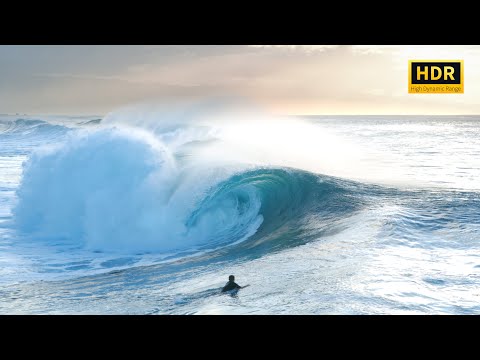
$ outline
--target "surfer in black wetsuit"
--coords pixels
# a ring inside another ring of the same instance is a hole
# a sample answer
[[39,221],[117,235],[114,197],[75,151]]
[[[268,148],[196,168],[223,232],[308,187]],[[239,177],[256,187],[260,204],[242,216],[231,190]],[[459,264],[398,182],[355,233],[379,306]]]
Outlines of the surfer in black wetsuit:
[[229,280],[226,284],[222,289],[222,292],[225,292],[230,291],[235,289],[239,289],[247,287],[249,285],[243,286],[243,287],[234,282],[235,278],[233,274],[229,276]]

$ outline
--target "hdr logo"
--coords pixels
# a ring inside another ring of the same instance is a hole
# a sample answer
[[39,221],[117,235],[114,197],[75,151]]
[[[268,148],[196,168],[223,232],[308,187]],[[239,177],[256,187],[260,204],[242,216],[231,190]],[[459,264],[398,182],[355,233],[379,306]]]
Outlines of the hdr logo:
[[410,60],[408,66],[408,92],[416,94],[429,93],[454,93],[459,94],[464,93],[464,67],[463,60]]

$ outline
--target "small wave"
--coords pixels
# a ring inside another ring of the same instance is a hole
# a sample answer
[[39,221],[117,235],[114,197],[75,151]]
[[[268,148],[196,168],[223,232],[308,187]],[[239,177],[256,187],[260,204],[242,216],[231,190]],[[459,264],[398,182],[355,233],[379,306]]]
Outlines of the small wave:
[[0,134],[7,135],[19,135],[23,136],[34,135],[53,135],[55,136],[67,131],[69,129],[63,125],[53,124],[42,120],[28,119],[24,119],[20,118],[15,120],[0,121]]
[[76,124],[81,125],[94,126],[100,124],[102,120],[101,118],[97,119],[94,119],[86,121],[79,122]]

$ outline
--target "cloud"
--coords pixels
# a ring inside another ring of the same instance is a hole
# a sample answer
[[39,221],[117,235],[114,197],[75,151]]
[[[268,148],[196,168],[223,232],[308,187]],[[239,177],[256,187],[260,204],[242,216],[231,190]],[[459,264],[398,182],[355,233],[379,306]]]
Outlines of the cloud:
[[384,96],[386,92],[385,93],[385,89],[381,89],[375,88],[373,89],[367,89],[362,92],[365,94],[373,95],[376,96]]
[[351,48],[354,53],[363,54],[363,55],[374,54],[383,54],[388,53],[394,51],[397,47],[398,46],[386,45],[352,45]]
[[334,49],[339,47],[339,45],[251,45],[249,46],[254,48],[275,49],[298,50],[300,50],[309,53],[316,52],[320,52],[325,51],[330,49]]
[[[325,45],[279,45],[213,46],[30,46],[18,47],[0,46],[0,112],[67,112],[70,108],[72,113],[109,111],[119,106],[146,99],[178,99],[224,95],[245,96],[278,112],[297,113],[384,113],[427,112],[457,111],[471,113],[480,111],[480,46],[467,46]],[[409,59],[439,58],[465,59],[465,95],[428,97],[407,94],[407,65]]]

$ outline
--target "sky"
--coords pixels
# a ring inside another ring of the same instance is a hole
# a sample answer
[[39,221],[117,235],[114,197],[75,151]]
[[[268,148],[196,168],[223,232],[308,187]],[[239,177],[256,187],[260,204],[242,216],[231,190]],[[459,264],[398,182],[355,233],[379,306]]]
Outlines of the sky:
[[[153,103],[227,96],[249,99],[275,114],[327,115],[344,114],[353,115],[374,114],[480,114],[480,46],[452,46],[302,45],[276,45],[154,46],[150,45],[116,46],[106,45],[84,46],[14,46],[0,45],[0,113],[103,115],[123,106],[146,102]],[[427,59],[464,60],[465,94],[408,94],[407,64],[410,59]]]

